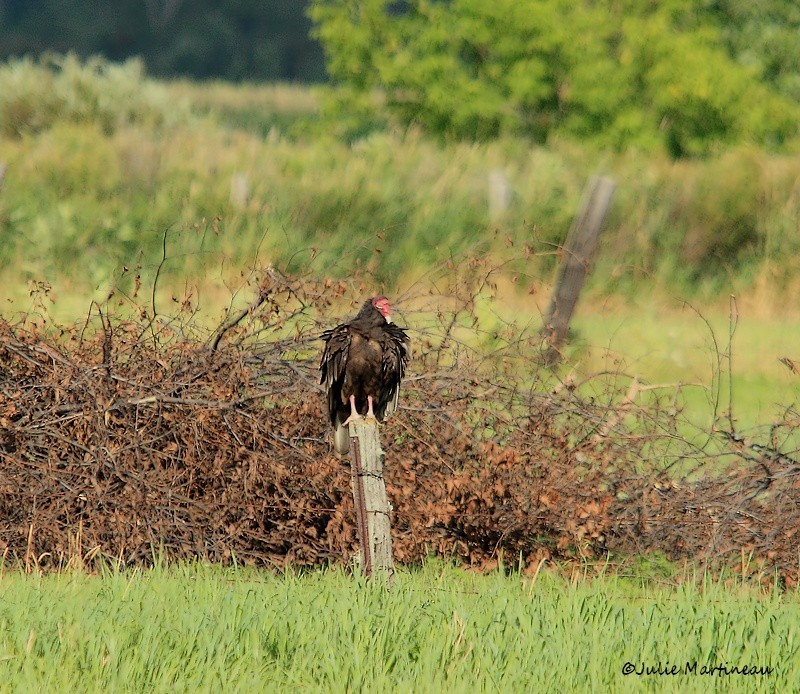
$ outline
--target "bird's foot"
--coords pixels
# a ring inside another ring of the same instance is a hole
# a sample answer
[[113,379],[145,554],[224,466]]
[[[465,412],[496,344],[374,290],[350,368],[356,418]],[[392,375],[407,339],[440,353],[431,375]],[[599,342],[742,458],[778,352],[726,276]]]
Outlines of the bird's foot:
[[341,425],[346,428],[349,424],[354,423],[357,421],[363,420],[364,418],[363,416],[357,413],[352,413]]

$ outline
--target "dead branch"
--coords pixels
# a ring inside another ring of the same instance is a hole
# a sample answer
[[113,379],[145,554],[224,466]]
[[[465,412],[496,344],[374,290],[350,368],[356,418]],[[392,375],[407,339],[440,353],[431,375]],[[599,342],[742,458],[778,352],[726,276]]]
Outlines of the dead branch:
[[[28,323],[0,325],[0,553],[29,566],[54,567],[73,550],[78,526],[82,556],[147,563],[161,547],[169,559],[197,558],[271,566],[314,565],[351,556],[357,543],[347,468],[332,454],[331,435],[318,385],[316,336],[360,303],[362,289],[343,285],[332,294],[330,285],[284,277],[267,269],[252,303],[213,331],[210,343],[200,330],[165,331],[159,340],[145,339],[153,317],[119,319],[105,305],[80,326],[44,331]],[[431,349],[417,351],[401,395],[401,407],[381,430],[397,562],[416,562],[432,551],[478,566],[493,566],[501,552],[537,567],[543,560],[655,551],[721,565],[745,552],[789,582],[797,578],[795,534],[800,531],[800,464],[794,451],[770,434],[712,430],[702,446],[687,436],[677,403],[682,384],[645,384],[634,374],[602,373],[583,378],[570,373],[557,381],[547,370],[530,372],[531,355],[539,348],[537,337],[518,333],[489,355],[459,336],[456,325],[470,325],[481,335],[474,291],[488,291],[484,276],[471,271],[475,283],[451,288],[435,321],[428,296],[425,336]],[[252,318],[269,303],[269,341]],[[789,408],[781,430],[793,430],[800,415]],[[403,314],[412,327],[418,316],[410,309]]]
[[266,283],[262,283],[253,302],[238,314],[223,324],[218,330],[211,346],[212,351],[216,351],[222,339],[227,332],[236,326],[246,317],[253,314],[267,299],[271,293],[271,287]]

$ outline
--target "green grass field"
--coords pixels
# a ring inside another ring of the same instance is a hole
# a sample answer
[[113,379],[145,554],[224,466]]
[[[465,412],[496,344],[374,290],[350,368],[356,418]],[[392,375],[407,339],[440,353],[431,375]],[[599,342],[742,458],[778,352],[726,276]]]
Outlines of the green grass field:
[[622,310],[611,310],[589,306],[576,317],[575,324],[579,334],[574,356],[583,359],[588,370],[610,368],[637,375],[644,381],[657,384],[694,384],[683,391],[692,420],[701,425],[710,422],[716,404],[718,415],[725,415],[730,402],[737,427],[744,430],[782,420],[786,406],[796,404],[800,395],[800,378],[778,361],[782,356],[796,359],[800,352],[800,320],[793,316],[784,317],[762,313],[751,307],[740,308],[735,332],[730,335],[731,323],[728,308],[719,304],[701,308],[702,317],[694,310],[675,301],[667,303],[663,300],[638,301]]
[[[797,404],[800,399],[800,378],[779,361],[783,357],[800,359],[800,317],[790,305],[785,311],[773,310],[747,296],[738,300],[688,301],[658,292],[644,292],[636,298],[609,297],[590,290],[579,303],[571,324],[573,335],[564,352],[566,358],[560,375],[571,373],[578,379],[605,372],[624,391],[634,376],[641,384],[661,386],[662,392],[673,392],[676,385],[682,385],[680,400],[688,421],[706,430],[716,416],[727,418],[730,404],[736,428],[743,431],[784,420],[786,407]],[[547,284],[534,296],[500,288],[495,299],[482,305],[480,313],[483,331],[513,326],[515,334],[522,330],[537,331],[542,324],[550,301],[551,287]]]
[[[544,570],[532,577],[471,574],[435,561],[418,570],[401,569],[391,592],[378,583],[366,583],[338,569],[297,575],[193,565],[93,576],[78,572],[44,576],[5,572],[0,580],[0,690],[5,691],[85,692],[106,691],[404,691],[427,692],[526,691],[636,691],[731,692],[792,691],[800,676],[800,643],[796,628],[800,613],[797,596],[756,590],[731,581],[642,582],[611,576],[564,578],[560,572]],[[622,674],[626,663],[662,671],[677,667],[681,674]],[[732,669],[747,667],[772,668],[771,674],[740,674]]]

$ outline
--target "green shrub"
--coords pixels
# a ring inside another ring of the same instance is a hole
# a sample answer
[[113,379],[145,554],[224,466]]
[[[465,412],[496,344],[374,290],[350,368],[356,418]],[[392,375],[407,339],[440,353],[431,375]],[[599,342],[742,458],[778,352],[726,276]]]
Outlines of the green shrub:
[[[584,3],[561,0],[460,0],[456,2],[314,0],[311,12],[317,36],[325,47],[330,75],[342,86],[327,103],[334,119],[346,111],[366,129],[375,119],[374,110],[364,109],[364,99],[378,89],[385,101],[383,112],[404,126],[414,124],[435,135],[458,139],[485,141],[504,135],[523,135],[541,144],[557,134],[621,150],[632,146],[650,150],[660,147],[676,157],[710,154],[727,145],[750,141],[777,148],[798,135],[799,106],[779,85],[767,83],[757,69],[745,66],[731,58],[724,42],[724,20],[711,8],[699,8],[683,2],[643,3],[637,1]],[[349,123],[350,131],[358,131],[358,123]]]
[[698,275],[709,271],[709,265],[719,266],[731,266],[742,255],[756,250],[760,237],[759,221],[761,214],[761,180],[760,163],[754,153],[744,152],[733,152],[711,162],[697,171],[696,176],[685,183],[682,203],[686,208],[673,211],[673,216],[683,216],[686,230],[681,249],[681,260],[694,269]]
[[26,133],[34,133],[50,127],[56,122],[94,123],[107,133],[111,133],[121,125],[133,123],[148,127],[157,127],[185,117],[184,108],[170,100],[164,87],[145,79],[142,61],[133,59],[121,64],[112,63],[96,56],[82,63],[72,54],[64,56],[47,55],[35,61],[30,58],[13,59],[0,66],[0,133],[6,136],[18,137]]

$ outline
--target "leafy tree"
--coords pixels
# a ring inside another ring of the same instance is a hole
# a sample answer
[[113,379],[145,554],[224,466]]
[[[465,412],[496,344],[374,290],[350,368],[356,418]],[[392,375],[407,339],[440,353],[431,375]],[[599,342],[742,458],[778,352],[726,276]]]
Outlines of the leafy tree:
[[774,85],[783,93],[796,101],[800,100],[800,4],[792,0],[717,0],[711,6],[722,27],[722,37],[730,53],[740,63],[755,69],[761,78]]
[[334,97],[342,112],[349,101],[356,108],[366,93],[377,90],[384,95],[386,112],[404,124],[415,123],[429,131],[456,138],[488,139],[503,133],[524,134],[540,141],[558,133],[620,148],[633,145],[649,149],[660,145],[676,156],[704,154],[732,142],[750,140],[775,146],[796,135],[800,108],[754,68],[732,58],[719,23],[720,14],[689,0],[664,0],[654,3],[637,0],[449,0],[314,0],[311,11],[316,33],[326,50],[328,71],[341,87]]

